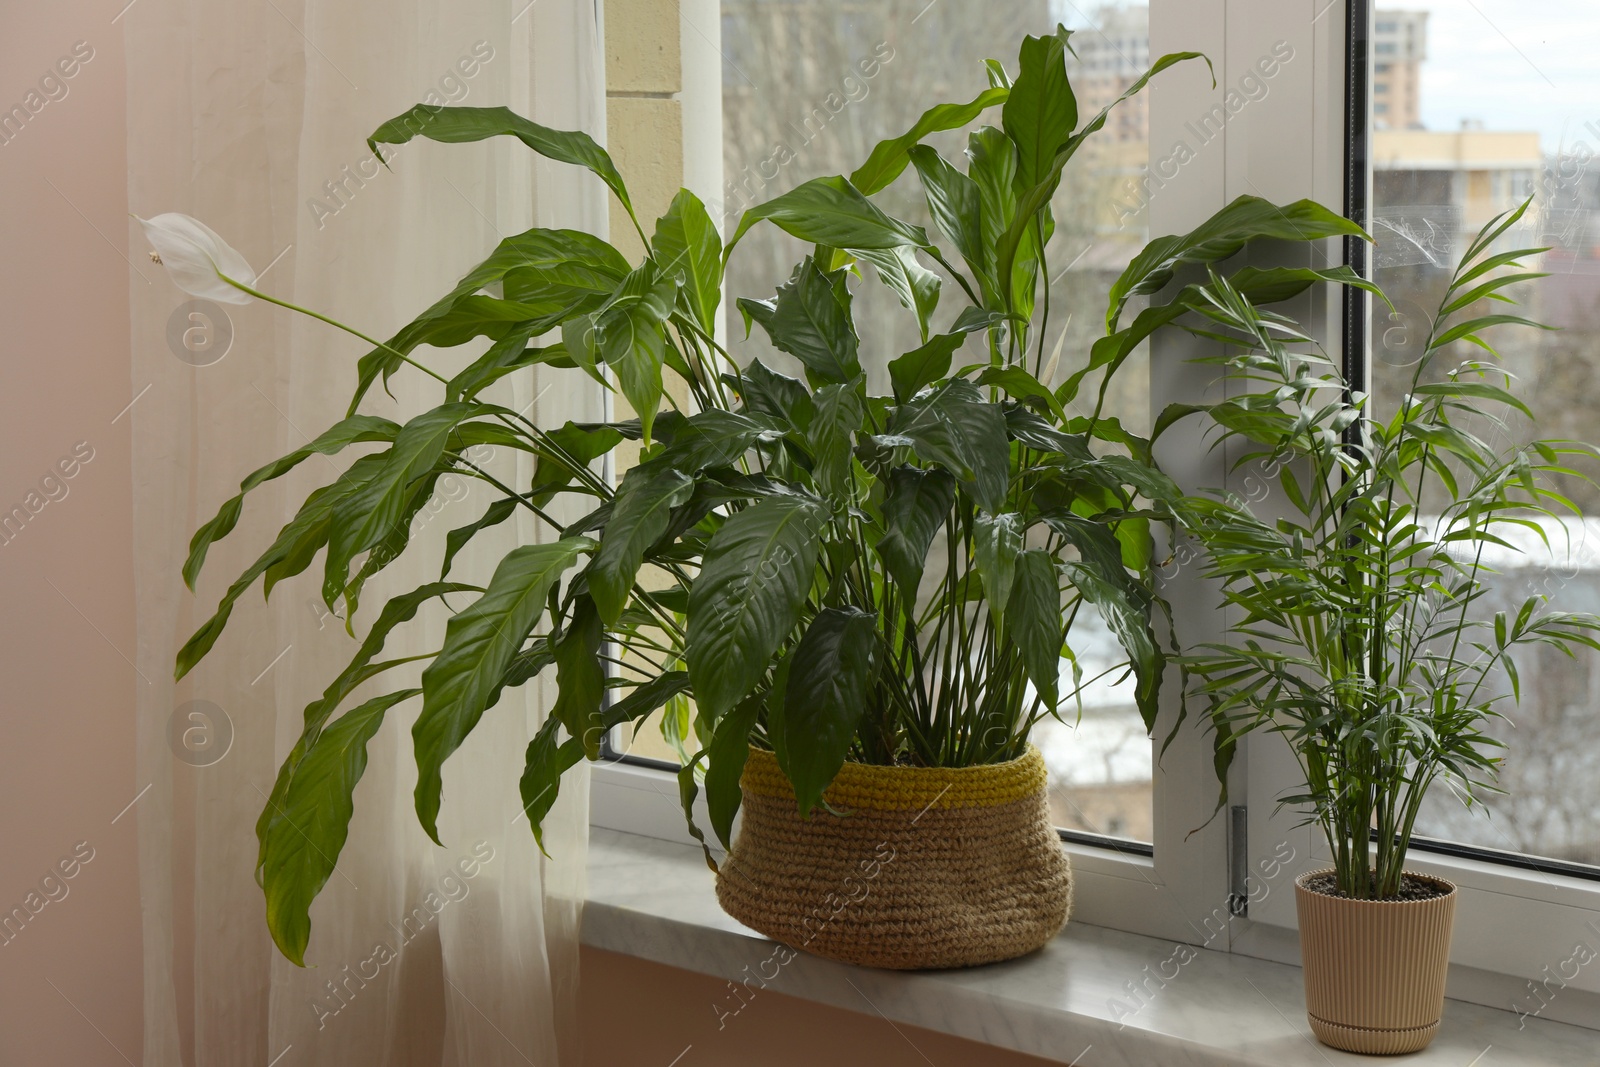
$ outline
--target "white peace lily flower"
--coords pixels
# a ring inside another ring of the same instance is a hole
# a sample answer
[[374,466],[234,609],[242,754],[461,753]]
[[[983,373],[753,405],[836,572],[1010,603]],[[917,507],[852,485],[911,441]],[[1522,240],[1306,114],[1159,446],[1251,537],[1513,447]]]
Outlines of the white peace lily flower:
[[234,284],[253,287],[257,276],[242,255],[208,227],[196,219],[180,213],[165,213],[150,219],[137,218],[172,280],[183,291],[194,296],[232,304],[247,304],[253,298]]

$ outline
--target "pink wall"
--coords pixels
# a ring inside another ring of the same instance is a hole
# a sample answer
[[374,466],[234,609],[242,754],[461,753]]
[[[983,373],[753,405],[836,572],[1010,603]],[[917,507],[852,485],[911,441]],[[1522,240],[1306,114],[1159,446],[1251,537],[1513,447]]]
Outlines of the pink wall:
[[[0,113],[16,105],[37,109],[21,127],[14,116],[0,128],[0,471],[0,519],[20,506],[28,520],[11,519],[0,539],[0,883],[0,918],[14,908],[38,912],[0,932],[0,1062],[7,1066],[137,1064],[142,1058],[140,939],[135,814],[112,821],[135,797],[134,668],[129,418],[112,421],[133,397],[130,380],[123,52],[116,4],[66,0],[51,4],[8,3],[0,17]],[[70,879],[55,870],[65,857]]]

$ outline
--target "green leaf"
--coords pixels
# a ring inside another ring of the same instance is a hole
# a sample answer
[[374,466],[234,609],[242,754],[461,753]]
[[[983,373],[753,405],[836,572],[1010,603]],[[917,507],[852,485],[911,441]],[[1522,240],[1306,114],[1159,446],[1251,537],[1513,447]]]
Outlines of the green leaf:
[[701,714],[714,723],[746,695],[766,673],[777,650],[798,621],[801,605],[812,584],[821,534],[828,513],[818,501],[797,495],[768,497],[731,516],[711,538],[700,571],[690,589],[685,657]]
[[953,379],[930,393],[900,406],[891,423],[890,432],[911,438],[920,459],[942,465],[968,486],[979,506],[992,514],[1002,512],[1008,483],[1010,451],[1003,414],[998,406],[983,401],[975,385],[964,379]]
[[1008,93],[1006,88],[990,88],[965,104],[945,103],[927,109],[909,131],[899,136],[879,142],[862,165],[850,177],[851,183],[864,194],[871,195],[886,187],[905,169],[910,150],[928,134],[961,128],[974,120],[983,111],[1006,100]]
[[714,873],[718,871],[717,865],[702,833],[695,821],[693,809],[699,790],[695,775],[697,765],[706,759],[709,754],[705,749],[697,753],[682,766],[677,774],[680,804],[684,813],[689,832],[701,845],[707,865]]
[[709,746],[705,784],[707,806],[713,830],[725,849],[731,849],[732,824],[740,806],[742,795],[739,781],[749,753],[749,737],[763,703],[759,697],[751,696],[743,700],[718,722]]
[[652,253],[662,273],[681,278],[683,296],[696,321],[707,334],[715,333],[716,312],[720,302],[722,278],[721,241],[715,225],[701,201],[688,189],[680,189],[666,214],[658,220],[652,242]]
[[558,430],[542,434],[537,446],[538,461],[529,488],[528,497],[533,504],[543,506],[561,492],[567,491],[578,477],[578,471],[612,450],[623,440],[623,435],[616,427],[608,425],[591,426],[578,424],[568,421]]
[[662,369],[666,355],[666,342],[660,321],[652,321],[649,314],[631,310],[609,314],[600,319],[597,329],[601,357],[616,374],[623,393],[640,419],[645,445],[650,444],[652,427],[663,390]]
[[1131,297],[1159,292],[1170,281],[1179,265],[1194,263],[1214,263],[1234,255],[1250,240],[1267,239],[1306,241],[1341,235],[1367,237],[1361,227],[1306,198],[1281,207],[1261,198],[1243,194],[1188,234],[1155,238],[1131,262],[1111,288],[1106,322],[1109,330],[1115,331],[1120,314]]
[[272,827],[283,817],[282,810],[300,764],[341,702],[361,684],[395,666],[432,657],[430,653],[377,663],[372,662],[383,647],[390,632],[396,627],[411,620],[424,602],[454,592],[481,592],[478,587],[457,583],[438,582],[428,584],[393,598],[387,603],[349,663],[325,689],[321,697],[307,705],[303,713],[304,724],[301,735],[281,766],[268,802],[257,822],[256,831],[260,847],[256,872],[257,881],[264,884],[268,838],[276,839]]
[[948,333],[935,336],[920,347],[891,361],[888,366],[895,398],[903,404],[924,387],[946,377],[950,370],[953,355],[966,340],[964,333]]
[[456,402],[439,406],[412,419],[400,431],[384,463],[372,479],[338,503],[333,510],[324,572],[323,599],[331,610],[349,585],[349,562],[359,553],[375,547],[400,526],[412,483],[434,468],[441,458],[451,434],[462,420],[484,412],[482,405]]
[[193,590],[211,544],[229,534],[237,525],[245,495],[263,483],[284,476],[313,454],[333,455],[351,444],[361,442],[393,442],[401,427],[390,420],[373,416],[353,415],[335,424],[307,445],[254,471],[240,483],[240,492],[224,503],[212,520],[199,528],[190,540],[189,553],[182,571],[186,586]]
[[909,151],[916,168],[933,218],[940,231],[950,239],[969,266],[982,279],[988,281],[982,234],[982,198],[978,183],[959,171],[930,147],[919,145]]
[[605,692],[606,671],[599,657],[604,635],[601,620],[591,597],[582,594],[575,599],[572,617],[552,647],[557,673],[558,695],[549,715],[562,723],[570,736],[579,739],[585,754],[591,759],[598,758],[605,731],[601,715]]
[[448,575],[453,560],[462,548],[481,530],[497,525],[510,517],[515,511],[518,503],[517,499],[508,497],[493,502],[478,519],[468,525],[451,530],[446,536],[446,547],[440,573],[441,580]]
[[1210,68],[1210,60],[1197,51],[1165,54],[1119,96],[1073,134],[1056,153],[1047,171],[1039,182],[1031,186],[1019,181],[1022,191],[1018,198],[1015,213],[1006,230],[995,242],[996,277],[1005,289],[1004,296],[1022,310],[1014,295],[1019,277],[1031,282],[1033,271],[1020,269],[1038,254],[1037,248],[1030,249],[1037,241],[1035,219],[1047,210],[1058,184],[1063,169],[1085,140],[1103,127],[1112,109],[1142,90],[1155,75],[1173,65],[1194,58],[1203,59]]
[[208,653],[222,633],[238,599],[262,574],[291,560],[295,563],[285,569],[285,574],[299,573],[328,538],[330,513],[342,499],[358,491],[377,474],[387,460],[384,453],[361,457],[333,484],[314,491],[304,502],[294,518],[282,528],[273,543],[226,591],[213,615],[191,636],[176,656],[174,678],[181,679]]
[[1002,127],[1018,149],[1018,180],[1027,188],[1048,181],[1056,154],[1067,143],[1077,122],[1077,103],[1066,75],[1064,38],[1059,36],[1036,37],[1031,35],[1024,38],[1019,55],[1019,70],[1002,110]]
[[[353,416],[371,385],[382,375],[385,382],[403,363],[401,357],[444,329],[440,324],[475,293],[501,280],[513,270],[581,264],[620,283],[630,270],[626,260],[609,245],[590,234],[580,231],[536,228],[503,240],[491,255],[461,279],[455,287],[380,346],[358,360],[358,386],[347,411]],[[556,323],[567,316],[558,313]]]
[[1036,400],[1043,404],[1059,421],[1066,422],[1066,416],[1055,396],[1026,370],[1020,365],[1013,364],[1002,366],[991,366],[981,373],[975,383],[980,386],[996,386],[1013,398],[1021,401]]
[[915,601],[932,539],[949,515],[956,497],[956,482],[949,473],[938,469],[925,469],[903,466],[891,471],[882,508],[884,532],[876,547],[885,567],[898,584],[902,595],[908,603]]
[[938,275],[921,264],[918,260],[914,249],[907,245],[885,250],[863,249],[856,253],[861,260],[873,265],[880,280],[897,295],[902,306],[914,311],[918,321],[921,337],[927,340],[929,320],[937,306],[942,283]]
[[379,143],[403,144],[418,136],[444,143],[474,142],[504,135],[514,136],[534,151],[550,159],[587,168],[603,180],[631,215],[632,208],[624,182],[608,154],[586,132],[553,130],[515,114],[505,107],[459,107],[418,104],[407,112],[381,125],[368,139],[368,146],[377,155]]
[[813,385],[853,381],[861,372],[857,339],[850,311],[850,300],[843,271],[825,275],[810,256],[804,259],[773,301],[739,300],[739,307],[763,326],[775,347],[800,359]]
[[575,737],[560,741],[561,722],[553,716],[546,720],[527,748],[523,773],[519,780],[519,795],[540,852],[548,857],[543,841],[543,821],[557,800],[562,776],[584,758],[584,750],[580,739]]
[[846,506],[853,504],[852,451],[855,434],[862,429],[864,410],[860,396],[854,384],[837,384],[821,387],[814,396],[815,412],[805,431],[807,446],[814,460],[813,477],[825,496]]
[[1081,560],[1062,564],[1071,583],[1088,602],[1094,605],[1129,657],[1136,679],[1135,700],[1147,729],[1153,729],[1158,711],[1159,688],[1166,661],[1149,623],[1153,600],[1149,591],[1129,574],[1123,563],[1121,545],[1106,526],[1066,512],[1056,511],[1042,516],[1048,525],[1078,549]]
[[783,703],[787,768],[802,818],[807,817],[841,767],[868,702],[877,671],[877,616],[854,607],[826,608],[816,615],[795,651]]
[[522,546],[512,550],[501,561],[483,596],[448,622],[444,644],[435,660],[422,674],[424,705],[412,731],[419,774],[415,793],[416,811],[426,833],[439,844],[436,822],[442,792],[441,767],[476,725],[492,696],[498,693],[502,676],[544,612],[546,594],[581,553],[594,550],[595,541],[575,536],[552,543]]
[[615,625],[627,601],[646,551],[668,529],[673,509],[687,502],[695,486],[694,478],[674,469],[644,465],[630,469],[618,491],[597,552],[587,569],[588,587],[603,621],[608,625]]
[[865,249],[885,249],[903,245],[930,247],[924,229],[887,216],[842,176],[816,178],[745,212],[733,236],[728,242],[726,256],[749,229],[761,220],[769,220],[789,234],[805,242],[854,251]]
[[1020,651],[1027,674],[1049,708],[1054,709],[1058,699],[1062,628],[1061,601],[1056,569],[1051,554],[1041,549],[1028,549],[1017,555],[1012,589],[1003,613],[1007,632]]
[[991,126],[984,126],[971,133],[968,140],[969,175],[979,188],[981,233],[985,267],[989,275],[997,278],[995,251],[998,243],[1010,228],[1017,212],[1017,149],[1003,131]]
[[991,612],[997,622],[1004,618],[1015,577],[1017,559],[1023,548],[1023,523],[1020,515],[1008,512],[997,515],[978,515],[973,524],[974,562],[983,586]]
[[758,359],[753,359],[742,372],[737,384],[746,409],[751,412],[770,416],[792,422],[794,407],[809,396],[806,387],[796,379],[772,371]]
[[277,946],[289,960],[302,967],[310,933],[309,905],[330,877],[347,838],[349,821],[353,813],[353,792],[367,765],[367,746],[389,708],[419,693],[418,689],[407,689],[372,699],[342,716],[319,735],[299,763],[296,773],[261,842],[261,875],[265,895],[268,927]]
[[472,400],[482,391],[509,374],[532,366],[543,365],[565,369],[577,368],[577,363],[563,343],[541,348],[526,347],[536,325],[528,324],[515,329],[496,342],[480,357],[449,380],[445,387],[446,401]]
[[[541,853],[548,855],[543,843],[543,821],[558,798],[561,776],[585,757],[581,738],[569,738],[563,742],[558,739],[562,723],[553,717],[547,720],[528,747],[524,771],[518,786],[523,806]],[[688,676],[682,672],[670,671],[633,690],[629,697],[604,710],[602,728],[608,730],[617,725],[642,718],[688,687]]]
[[659,458],[662,463],[684,472],[696,472],[708,467],[735,465],[748,450],[765,442],[776,442],[784,436],[785,424],[772,417],[709,408],[686,418],[671,412],[663,415],[658,425],[661,438],[667,442],[667,447]]

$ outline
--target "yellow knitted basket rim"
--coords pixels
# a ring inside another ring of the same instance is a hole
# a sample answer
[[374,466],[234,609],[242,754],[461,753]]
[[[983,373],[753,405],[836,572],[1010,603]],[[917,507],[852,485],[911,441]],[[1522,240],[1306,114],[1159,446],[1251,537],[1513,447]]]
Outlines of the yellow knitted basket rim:
[[[1045,764],[1038,750],[1030,744],[1024,755],[1009,762],[963,767],[916,767],[869,765],[847,761],[824,795],[827,804],[838,810],[904,811],[908,810],[984,808],[1014,803],[1043,791],[1047,780]],[[793,788],[771,752],[752,747],[740,783],[746,794],[775,798],[794,798]]]

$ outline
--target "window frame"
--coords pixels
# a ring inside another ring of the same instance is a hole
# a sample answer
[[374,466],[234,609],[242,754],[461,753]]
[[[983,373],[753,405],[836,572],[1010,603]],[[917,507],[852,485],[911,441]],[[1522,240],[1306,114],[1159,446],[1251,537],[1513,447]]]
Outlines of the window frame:
[[[1194,49],[1212,58],[1216,83],[1199,63],[1181,64],[1149,86],[1150,163],[1165,159],[1196,115],[1226,104],[1226,95],[1278,41],[1295,49],[1259,100],[1252,100],[1150,200],[1150,233],[1183,233],[1244,192],[1283,202],[1309,197],[1365,220],[1370,176],[1366,140],[1370,126],[1372,6],[1370,0],[1150,0],[1151,55]],[[1192,712],[1184,720],[1153,767],[1153,846],[1149,855],[1117,840],[1064,831],[1063,846],[1075,865],[1075,921],[1290,963],[1299,963],[1291,881],[1301,873],[1326,864],[1325,848],[1291,811],[1275,811],[1277,798],[1295,785],[1296,765],[1284,741],[1267,733],[1245,738],[1229,776],[1229,812],[1218,811],[1210,736]],[[1497,1007],[1535,1008],[1531,984],[1568,958],[1576,937],[1600,948],[1600,884],[1551,862],[1503,859],[1488,851],[1419,839],[1411,866],[1452,880],[1462,889],[1452,951],[1451,996]],[[591,769],[591,825],[690,844],[670,764],[612,754]],[[1368,307],[1359,292],[1330,290],[1309,293],[1296,312],[1342,351],[1350,382],[1366,383]],[[1151,411],[1174,401],[1225,396],[1228,385],[1189,361],[1197,350],[1193,338],[1167,334],[1151,341]],[[1157,458],[1182,485],[1239,488],[1243,473],[1230,473],[1227,449],[1211,450],[1199,428],[1180,425],[1160,445]],[[1191,565],[1178,567],[1163,587],[1184,644],[1217,636],[1222,616],[1217,597]],[[688,182],[709,204],[720,204],[720,123],[691,122],[686,114],[684,159],[695,159],[699,179]],[[1600,966],[1583,968],[1541,1012],[1544,1017],[1600,1028]],[[720,47],[721,17],[714,0],[684,0],[685,25],[693,20],[698,41]],[[1316,253],[1318,265],[1346,261],[1365,272],[1365,244],[1329,242]],[[1165,689],[1156,736],[1164,739],[1182,711],[1175,672]],[[1282,263],[1272,250],[1251,250],[1244,255]]]

